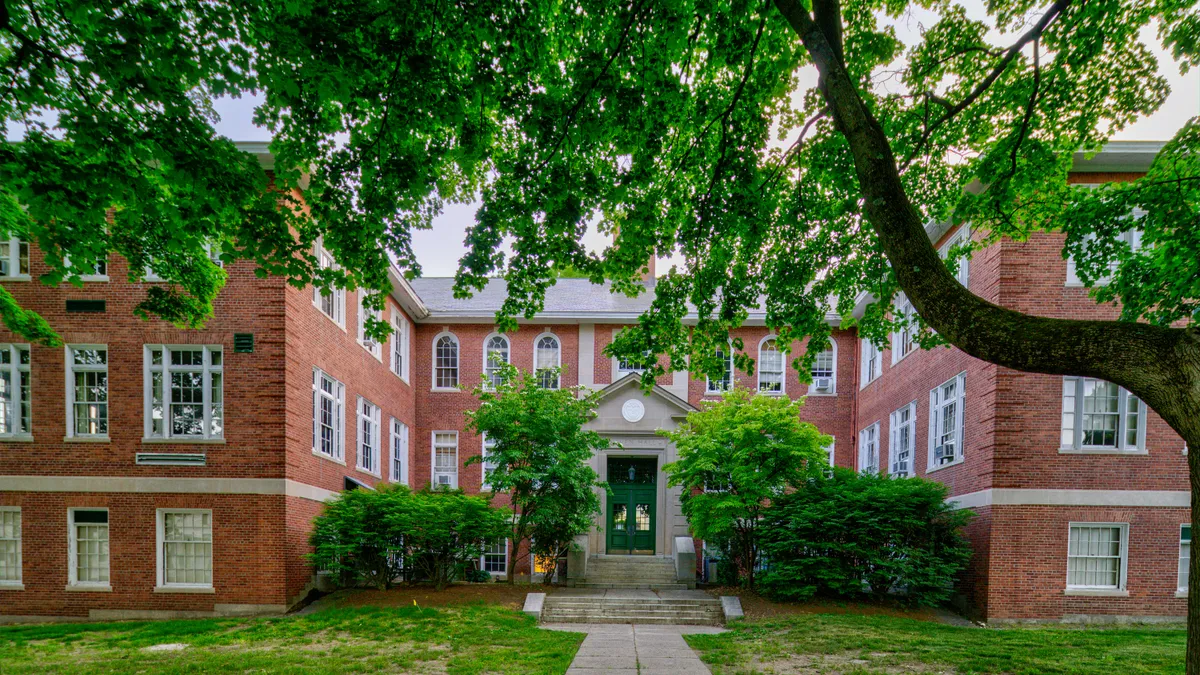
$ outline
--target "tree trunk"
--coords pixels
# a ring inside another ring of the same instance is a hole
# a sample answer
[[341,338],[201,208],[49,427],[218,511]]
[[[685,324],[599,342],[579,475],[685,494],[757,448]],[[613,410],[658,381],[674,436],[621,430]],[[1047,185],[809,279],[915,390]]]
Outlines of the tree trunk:
[[[982,360],[1022,371],[1101,378],[1117,384],[1137,395],[1189,443],[1191,504],[1200,504],[1200,400],[1200,327],[1172,328],[1131,322],[1069,320],[1032,316],[998,306],[972,294],[954,279],[927,237],[921,217],[908,198],[886,133],[862,100],[840,57],[840,8],[837,0],[814,1],[815,19],[798,0],[774,0],[774,4],[800,37],[819,72],[821,92],[832,112],[836,128],[846,139],[853,158],[867,221],[873,226],[899,283],[923,320],[954,346]],[[1200,563],[1190,563],[1187,675],[1200,675],[1200,589],[1192,586],[1200,575]],[[1048,14],[1038,25],[1043,29],[1055,18]],[[1200,523],[1193,508],[1193,528]]]

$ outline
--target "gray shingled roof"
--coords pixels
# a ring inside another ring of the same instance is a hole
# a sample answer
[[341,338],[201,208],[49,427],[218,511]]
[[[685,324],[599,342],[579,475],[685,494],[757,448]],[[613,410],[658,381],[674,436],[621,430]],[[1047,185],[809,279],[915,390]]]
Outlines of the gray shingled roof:
[[[634,299],[620,293],[612,293],[608,284],[596,285],[585,279],[559,279],[556,284],[547,290],[543,315],[549,317],[599,314],[638,315],[648,308],[654,297],[652,287]],[[493,316],[507,296],[507,285],[503,279],[491,279],[485,288],[469,298],[458,299],[453,296],[454,279],[446,277],[426,277],[412,280],[410,284],[433,316]]]

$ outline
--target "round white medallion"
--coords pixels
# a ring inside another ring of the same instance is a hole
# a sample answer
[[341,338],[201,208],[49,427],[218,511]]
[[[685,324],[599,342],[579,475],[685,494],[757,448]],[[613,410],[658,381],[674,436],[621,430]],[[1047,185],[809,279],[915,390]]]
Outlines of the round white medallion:
[[630,423],[635,423],[640,421],[644,417],[645,411],[644,405],[641,401],[634,399],[630,399],[624,402],[621,410],[623,418]]

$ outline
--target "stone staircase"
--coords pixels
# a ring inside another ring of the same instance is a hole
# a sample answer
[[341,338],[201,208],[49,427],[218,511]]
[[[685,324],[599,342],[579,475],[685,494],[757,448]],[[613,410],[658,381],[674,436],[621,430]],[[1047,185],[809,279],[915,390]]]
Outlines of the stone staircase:
[[566,589],[545,597],[541,619],[542,623],[637,624],[682,625],[722,625],[725,619],[721,601],[700,591],[694,591],[602,590]]
[[568,585],[575,587],[597,589],[659,590],[683,590],[694,587],[694,580],[690,583],[682,582],[677,579],[674,559],[669,556],[592,555],[588,557],[585,575],[580,578],[569,579]]

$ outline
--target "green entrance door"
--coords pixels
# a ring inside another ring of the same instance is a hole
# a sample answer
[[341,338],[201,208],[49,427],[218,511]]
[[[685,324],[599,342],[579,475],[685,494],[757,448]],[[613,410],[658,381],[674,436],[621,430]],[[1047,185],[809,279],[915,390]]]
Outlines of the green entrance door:
[[607,527],[607,554],[642,554],[653,555],[655,551],[657,488],[657,468],[655,459],[629,458],[608,458],[608,481],[611,491],[608,500]]

